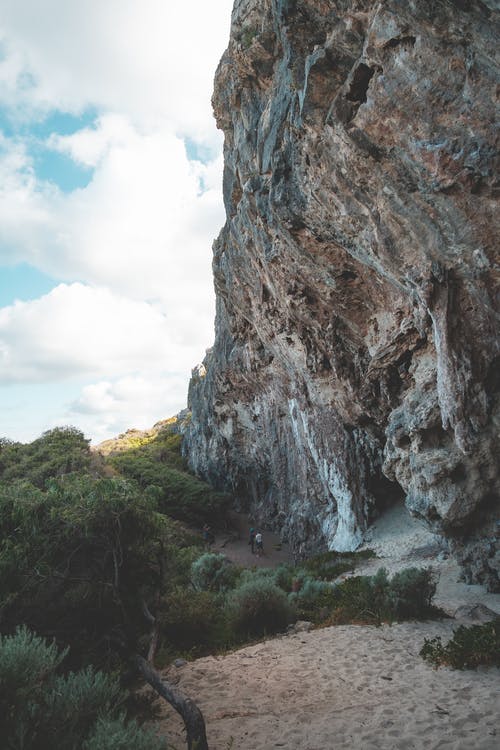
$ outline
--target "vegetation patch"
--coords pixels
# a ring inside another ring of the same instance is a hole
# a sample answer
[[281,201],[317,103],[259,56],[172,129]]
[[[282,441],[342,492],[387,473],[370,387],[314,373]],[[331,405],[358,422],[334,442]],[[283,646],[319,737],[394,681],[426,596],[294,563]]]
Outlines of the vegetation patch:
[[112,467],[124,476],[134,479],[142,488],[155,487],[158,492],[159,509],[167,515],[190,524],[199,526],[208,521],[213,525],[223,518],[228,508],[229,502],[228,496],[215,491],[206,483],[189,473],[181,452],[182,435],[172,432],[172,427],[168,424],[152,438],[135,447],[129,447],[109,456],[108,460]]
[[59,427],[45,432],[42,436],[31,443],[25,444],[8,440],[4,438],[0,438],[0,482],[9,483],[18,480],[27,481],[40,489],[44,488],[47,480],[73,472],[79,472],[88,470],[91,464],[90,443],[79,430],[72,427]]
[[420,652],[421,656],[436,667],[443,666],[450,666],[457,669],[475,668],[481,665],[487,665],[500,667],[500,617],[491,622],[480,625],[460,626],[454,631],[453,636],[447,643],[443,644],[441,637],[424,640],[424,645]]
[[358,563],[377,557],[373,550],[363,550],[356,552],[343,552],[330,551],[313,556],[302,563],[305,570],[317,579],[329,581],[334,579],[345,572],[353,572]]
[[352,622],[371,623],[377,624],[408,619],[426,619],[444,614],[431,604],[436,588],[435,576],[430,569],[410,568],[396,573],[390,580],[385,569],[381,567],[374,576],[355,576],[345,580],[334,589],[337,605],[327,624],[344,624]]
[[127,716],[127,694],[122,690],[116,677],[89,668],[61,675],[60,668],[67,654],[29,632],[26,628],[19,628],[15,635],[0,638],[0,733],[4,750],[45,750],[52,748],[67,750],[166,750],[166,745],[150,731],[141,727]]
[[[199,529],[205,522],[215,527],[225,516],[228,498],[189,474],[181,454],[178,424],[162,423],[146,434],[127,433],[98,455],[78,430],[63,427],[48,432],[29,445],[0,441],[0,626],[7,657],[0,678],[2,729],[11,749],[41,750],[46,747],[116,750],[158,746],[131,718],[145,715],[139,701],[125,700],[116,683],[116,674],[128,672],[131,660],[150,684],[156,683],[143,668],[155,660],[163,665],[182,655],[189,657],[222,652],[263,636],[281,632],[299,617],[320,624],[387,621],[436,615],[431,602],[436,587],[430,571],[410,569],[389,577],[383,568],[375,576],[353,577],[336,584],[339,574],[355,570],[356,563],[374,556],[372,552],[350,553],[327,552],[295,565],[245,569],[229,562],[224,555],[204,551],[201,537],[185,527],[183,521]],[[90,685],[100,697],[96,705],[87,703],[82,720],[77,696],[90,693]],[[73,724],[61,696],[68,695],[75,704]],[[56,706],[60,729],[53,728]],[[13,735],[15,723],[24,735]],[[47,660],[39,668],[35,658]],[[45,637],[58,645],[46,644]]]
[[232,592],[228,600],[228,610],[231,621],[236,633],[250,637],[276,633],[284,630],[288,624],[295,619],[293,609],[285,592],[269,580],[262,579],[249,580]]

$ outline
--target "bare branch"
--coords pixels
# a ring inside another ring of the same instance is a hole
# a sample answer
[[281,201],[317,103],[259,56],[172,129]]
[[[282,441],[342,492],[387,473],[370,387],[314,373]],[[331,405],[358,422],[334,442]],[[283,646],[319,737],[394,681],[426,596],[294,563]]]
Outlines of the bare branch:
[[149,685],[175,709],[183,719],[186,729],[188,750],[209,750],[206,734],[205,722],[202,713],[193,701],[182,693],[178,688],[163,680],[159,673],[140,655],[134,653],[132,660],[137,669]]

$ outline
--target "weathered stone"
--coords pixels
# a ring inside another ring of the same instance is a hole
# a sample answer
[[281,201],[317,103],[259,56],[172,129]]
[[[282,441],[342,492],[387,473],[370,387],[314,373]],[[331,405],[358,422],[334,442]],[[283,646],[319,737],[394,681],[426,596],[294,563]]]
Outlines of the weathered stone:
[[484,605],[480,604],[473,605],[463,605],[456,610],[453,618],[472,623],[482,623],[489,622],[498,618],[500,615]]
[[217,486],[233,490],[241,507],[283,533],[299,555],[323,547],[352,551],[361,541],[368,524],[388,502],[404,499],[409,511],[449,538],[470,579],[498,586],[498,464],[497,460],[499,343],[495,304],[498,218],[494,110],[498,81],[499,13],[495,2],[447,0],[236,0],[230,42],[218,69],[213,103],[218,124],[225,132],[224,198],[228,220],[214,246],[214,275],[217,298],[216,341],[190,386],[192,418],[184,445],[192,468]]
[[313,627],[313,623],[309,621],[299,620],[296,622],[288,626],[287,631],[288,634],[298,634],[310,631]]

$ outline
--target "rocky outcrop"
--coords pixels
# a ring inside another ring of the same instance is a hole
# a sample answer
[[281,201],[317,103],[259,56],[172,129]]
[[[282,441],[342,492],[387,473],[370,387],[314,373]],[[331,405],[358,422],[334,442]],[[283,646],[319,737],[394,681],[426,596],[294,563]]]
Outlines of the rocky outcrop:
[[495,238],[498,218],[494,110],[498,84],[497,54],[499,33],[497,2],[483,0],[236,0],[230,42],[217,71],[214,104],[218,125],[225,133],[224,197],[228,220],[214,246],[214,274],[217,299],[216,340],[202,367],[193,374],[189,397],[193,417],[184,446],[193,469],[216,486],[232,489],[241,508],[283,532],[300,555],[325,546],[339,550],[354,550],[372,519],[389,503],[404,501],[409,511],[449,539],[469,579],[499,587],[497,430],[499,354],[496,311]]

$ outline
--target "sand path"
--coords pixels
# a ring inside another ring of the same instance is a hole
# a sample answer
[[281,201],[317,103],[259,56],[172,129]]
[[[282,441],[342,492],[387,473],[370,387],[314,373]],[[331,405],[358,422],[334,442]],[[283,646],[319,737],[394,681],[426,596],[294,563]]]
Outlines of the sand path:
[[[491,750],[500,748],[500,669],[488,668],[462,672],[444,668],[433,670],[418,655],[425,637],[440,635],[447,639],[458,624],[454,619],[440,622],[404,623],[388,626],[340,626],[274,638],[223,656],[199,659],[180,668],[171,667],[165,674],[197,702],[205,716],[210,750],[272,750],[276,748],[295,750]],[[469,587],[457,582],[457,567],[448,559],[436,560],[437,540],[400,508],[395,508],[378,521],[368,545],[382,557],[365,565],[366,573],[383,565],[391,571],[411,565],[430,564],[440,569],[440,580],[437,602],[451,612],[464,603],[482,603],[500,613],[500,595],[487,594],[480,586]],[[184,730],[174,711],[165,704],[159,728],[176,750],[185,749]],[[244,540],[231,554],[245,556]],[[265,563],[276,564],[276,559],[269,557]]]
[[[217,531],[215,535],[215,541],[211,548],[213,552],[224,554],[228,559],[237,564],[247,567],[275,567],[282,563],[293,562],[293,557],[287,544],[281,542],[279,535],[269,531],[261,529],[263,536],[264,554],[260,557],[256,554],[252,554],[250,546],[248,542],[251,525],[245,514],[230,512],[231,533]],[[255,531],[259,527],[255,526]]]

